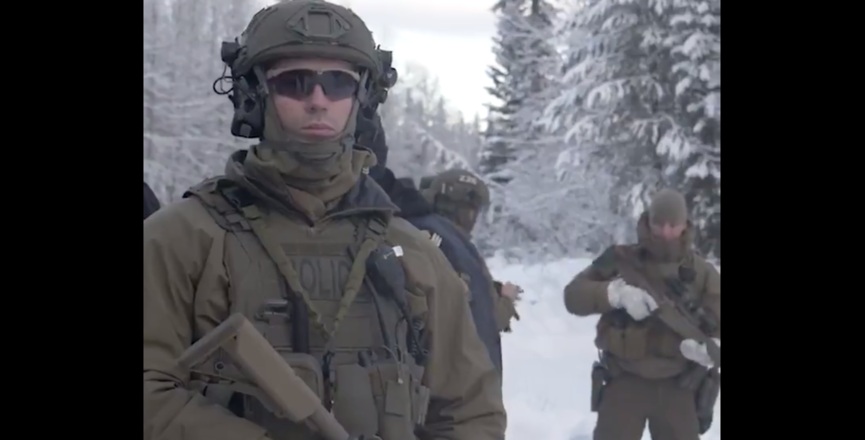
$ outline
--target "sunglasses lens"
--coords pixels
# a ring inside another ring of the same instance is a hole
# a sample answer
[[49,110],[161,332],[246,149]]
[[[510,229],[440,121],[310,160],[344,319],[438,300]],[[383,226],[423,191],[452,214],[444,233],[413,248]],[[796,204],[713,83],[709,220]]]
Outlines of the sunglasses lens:
[[358,83],[352,75],[347,72],[335,70],[321,72],[321,73],[310,70],[292,70],[283,72],[276,76],[269,79],[268,81],[275,92],[279,95],[289,98],[299,100],[309,97],[314,90],[316,85],[321,85],[324,95],[332,101],[336,101],[348,98],[356,94]]
[[322,86],[324,93],[330,100],[335,101],[346,99],[354,95],[357,91],[358,87],[358,83],[352,75],[347,72],[334,70],[322,72],[319,76],[319,82]]
[[280,73],[280,74],[269,79],[268,81],[276,94],[293,99],[303,99],[311,94],[315,85],[315,73],[307,70],[293,70]]

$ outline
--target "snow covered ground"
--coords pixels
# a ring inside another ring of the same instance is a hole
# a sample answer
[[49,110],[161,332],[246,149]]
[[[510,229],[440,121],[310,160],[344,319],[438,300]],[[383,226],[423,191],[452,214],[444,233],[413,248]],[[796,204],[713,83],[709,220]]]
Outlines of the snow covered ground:
[[[589,264],[591,260],[569,259],[541,265],[516,265],[497,257],[489,260],[490,270],[496,278],[521,285],[526,291],[519,307],[521,321],[513,323],[513,333],[503,335],[504,377],[504,397],[508,415],[507,440],[590,440],[596,416],[589,409],[590,381],[590,368],[597,355],[593,342],[596,318],[579,318],[565,312],[562,295],[564,287],[576,273]],[[712,428],[702,440],[720,440],[720,399]],[[646,430],[643,440],[651,438]]]

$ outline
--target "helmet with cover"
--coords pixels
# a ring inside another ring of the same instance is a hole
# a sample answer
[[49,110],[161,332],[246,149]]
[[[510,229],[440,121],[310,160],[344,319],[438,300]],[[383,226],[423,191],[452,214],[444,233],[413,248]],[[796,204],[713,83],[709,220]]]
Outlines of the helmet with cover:
[[341,138],[350,138],[353,143],[356,116],[359,107],[369,100],[378,83],[386,77],[376,44],[369,29],[360,17],[348,8],[321,0],[287,0],[267,7],[256,13],[239,39],[232,42],[223,43],[222,59],[231,70],[232,92],[231,99],[236,109],[231,131],[236,136],[262,139],[276,142],[292,140],[292,134],[283,132],[274,111],[266,99],[269,93],[266,78],[266,71],[269,66],[281,60],[303,58],[319,58],[341,60],[351,63],[356,69],[360,78],[354,109]]
[[433,178],[422,192],[424,196],[434,207],[437,212],[447,217],[468,232],[472,230],[480,213],[490,202],[490,196],[488,187],[481,179],[471,172],[461,169],[452,169],[441,173]]

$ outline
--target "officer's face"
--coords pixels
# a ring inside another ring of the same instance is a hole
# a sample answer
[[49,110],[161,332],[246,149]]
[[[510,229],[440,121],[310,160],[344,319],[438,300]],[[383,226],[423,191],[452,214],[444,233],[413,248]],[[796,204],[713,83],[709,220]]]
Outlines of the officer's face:
[[447,217],[455,224],[461,228],[465,233],[470,234],[475,226],[479,212],[478,207],[465,204],[457,204],[455,209],[447,210],[448,215],[444,215]]
[[470,233],[473,229],[475,227],[478,216],[478,209],[474,207],[464,207],[458,211],[458,221],[465,230]]
[[284,130],[314,139],[327,139],[335,137],[344,130],[348,122],[358,87],[359,76],[349,63],[340,60],[318,59],[289,59],[277,63],[267,71],[268,83],[273,101]]
[[676,240],[680,237],[686,228],[686,223],[678,224],[671,224],[668,222],[664,222],[660,223],[650,223],[650,229],[652,234],[666,241]]

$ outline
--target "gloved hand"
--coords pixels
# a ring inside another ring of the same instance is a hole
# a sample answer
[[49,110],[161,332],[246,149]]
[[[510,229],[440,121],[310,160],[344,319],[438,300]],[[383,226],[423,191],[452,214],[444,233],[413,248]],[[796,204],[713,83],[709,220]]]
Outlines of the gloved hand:
[[634,319],[638,321],[643,320],[652,313],[658,306],[654,298],[644,290],[630,285],[621,279],[616,279],[609,283],[607,291],[609,304],[615,308],[623,308]]
[[[692,339],[686,339],[680,343],[680,351],[685,358],[701,365],[707,368],[712,368],[714,364],[707,351],[707,348],[705,344]],[[719,347],[720,347],[720,339],[716,338],[712,338]]]
[[524,291],[520,286],[507,282],[502,285],[500,294],[505,297],[509,299],[513,302],[517,302],[521,299],[521,295]]

